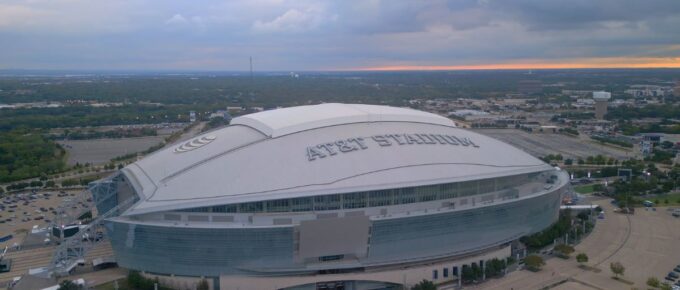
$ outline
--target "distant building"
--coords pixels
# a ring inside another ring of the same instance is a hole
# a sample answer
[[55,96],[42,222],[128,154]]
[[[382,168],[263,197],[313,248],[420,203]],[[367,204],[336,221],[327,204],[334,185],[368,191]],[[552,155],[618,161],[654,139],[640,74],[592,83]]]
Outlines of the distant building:
[[607,108],[608,102],[611,98],[611,93],[602,91],[598,91],[600,92],[593,92],[593,98],[595,102],[595,114],[596,118],[602,120],[606,114],[607,112]]
[[576,102],[571,104],[571,106],[577,109],[583,109],[587,108],[589,109],[594,107],[595,103],[595,102],[593,99],[589,98],[580,98],[576,100]]
[[676,86],[674,87],[673,92],[674,96],[676,96],[680,97],[680,80],[676,82]]
[[624,91],[624,93],[629,94],[637,98],[654,97],[662,97],[668,95],[670,95],[672,91],[671,87],[667,86],[649,85],[632,85],[629,89]]
[[196,113],[195,111],[191,111],[189,112],[190,122],[195,122],[196,120]]
[[524,94],[534,94],[541,93],[542,91],[542,82],[539,80],[523,80],[518,82],[518,92]]
[[465,109],[461,110],[457,110],[452,112],[449,112],[449,116],[455,116],[461,118],[466,119],[471,116],[487,116],[490,114],[489,113],[482,111],[476,110]]
[[227,121],[229,121],[233,118],[232,117],[226,110],[219,110],[210,114],[209,119],[217,118],[221,118]]
[[242,108],[244,107],[238,106],[228,106],[227,109],[228,112],[233,113],[239,113],[246,109]]
[[643,155],[646,156],[650,154],[651,154],[653,147],[652,143],[649,141],[642,141],[641,144],[640,150]]
[[581,97],[586,97],[590,95],[591,93],[591,91],[587,90],[563,90],[560,92],[564,95],[571,96],[576,96],[576,98]]
[[662,133],[640,133],[641,140],[644,141],[650,142],[653,146],[659,145],[659,144],[665,140],[663,140],[664,134]]

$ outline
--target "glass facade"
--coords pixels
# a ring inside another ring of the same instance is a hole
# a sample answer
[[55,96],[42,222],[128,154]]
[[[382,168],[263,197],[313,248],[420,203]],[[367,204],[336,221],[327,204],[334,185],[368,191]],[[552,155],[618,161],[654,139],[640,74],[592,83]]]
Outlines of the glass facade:
[[[296,258],[296,226],[225,228],[202,228],[172,225],[153,225],[133,222],[109,221],[107,227],[118,264],[122,267],[154,273],[193,276],[246,275],[289,275],[315,272],[323,265],[332,271],[334,263],[315,265],[316,271],[309,270],[301,260]],[[557,219],[562,188],[552,192],[525,199],[461,210],[429,213],[371,220],[367,255],[358,259],[362,267],[413,262],[463,254],[485,249],[511,241],[546,228]],[[449,184],[423,187],[351,193],[346,195],[319,196],[307,199],[293,199],[262,202],[262,207],[249,204],[211,208],[224,212],[239,210],[242,205],[248,211],[277,210],[309,210],[321,205],[323,209],[353,208],[426,201],[453,193],[462,193],[464,188],[487,188],[476,183],[465,182],[453,187]]]
[[539,173],[526,174],[453,183],[442,184],[358,192],[328,195],[253,202],[238,204],[196,208],[181,210],[185,212],[227,212],[231,213],[294,212],[354,209],[424,202],[484,194],[492,192],[501,191],[498,198],[505,199],[516,195],[512,188],[534,180],[538,177]]
[[427,215],[421,215],[401,218],[376,220],[372,222],[369,252],[369,262],[374,263],[384,263],[397,262],[410,259],[422,259],[435,258],[442,255],[457,255],[476,250],[484,249],[537,232],[547,227],[558,219],[561,189],[556,191],[524,200],[458,211]]
[[293,228],[233,229],[194,228],[141,225],[117,222],[113,222],[107,225],[111,241],[112,247],[119,265],[126,268],[161,274],[173,274],[189,276],[217,276],[221,274],[248,273],[250,268],[259,269],[274,267],[290,267],[293,259]]

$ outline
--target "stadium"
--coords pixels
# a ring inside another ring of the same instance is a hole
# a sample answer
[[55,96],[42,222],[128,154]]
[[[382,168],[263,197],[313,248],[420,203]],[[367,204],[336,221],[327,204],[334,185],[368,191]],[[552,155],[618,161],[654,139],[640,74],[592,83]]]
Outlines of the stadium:
[[488,259],[514,257],[513,246],[520,237],[543,230],[557,220],[561,197],[568,185],[567,174],[520,150],[494,139],[459,128],[448,118],[412,109],[370,105],[342,104],[322,104],[271,110],[234,118],[229,126],[205,133],[193,139],[169,146],[126,167],[114,176],[90,185],[99,213],[108,213],[106,228],[118,265],[166,279],[194,279],[205,276],[215,289],[310,289],[397,289],[426,279],[438,282],[460,280],[461,268],[473,264],[483,266]]

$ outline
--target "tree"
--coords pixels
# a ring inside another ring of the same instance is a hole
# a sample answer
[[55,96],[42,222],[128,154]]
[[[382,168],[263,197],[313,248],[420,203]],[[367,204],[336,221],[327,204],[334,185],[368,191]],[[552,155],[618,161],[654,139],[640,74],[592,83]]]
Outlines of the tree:
[[616,275],[614,276],[618,278],[618,275],[623,275],[625,271],[625,267],[619,262],[612,262],[610,265],[610,266],[611,271]]
[[575,251],[573,247],[565,244],[559,244],[554,247],[554,250],[558,252],[558,254],[564,255],[563,256],[563,258],[568,258],[570,254],[574,252]]
[[63,280],[63,281],[59,283],[59,288],[56,290],[79,290],[83,288],[79,285],[70,280]]
[[661,290],[672,290],[672,286],[668,283],[665,282],[661,284],[660,287]]
[[576,257],[577,262],[580,263],[584,263],[588,262],[588,256],[584,253],[579,253]]
[[539,271],[541,268],[545,263],[542,257],[541,257],[537,255],[528,255],[524,260],[525,263],[529,270],[534,271]]
[[435,290],[437,289],[436,285],[432,282],[427,280],[422,280],[422,281],[412,287],[411,290]]
[[209,290],[209,285],[207,280],[205,279],[201,279],[198,284],[196,288],[198,290]]
[[660,282],[657,278],[653,277],[649,277],[647,280],[646,284],[651,287],[658,288],[660,284]]
[[486,277],[494,277],[499,275],[503,273],[503,271],[506,267],[506,265],[505,260],[500,260],[496,258],[489,260],[486,261],[485,270]]
[[472,279],[476,280],[482,277],[482,270],[479,264],[475,263],[472,263],[470,268],[471,268],[473,275],[474,278]]
[[475,279],[473,270],[472,269],[469,265],[463,265],[461,271],[461,278],[463,282],[467,282],[471,281]]

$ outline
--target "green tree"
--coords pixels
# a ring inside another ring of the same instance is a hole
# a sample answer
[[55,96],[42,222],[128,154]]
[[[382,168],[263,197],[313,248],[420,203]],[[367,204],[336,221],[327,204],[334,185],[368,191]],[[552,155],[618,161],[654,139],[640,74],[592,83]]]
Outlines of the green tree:
[[574,252],[575,251],[573,247],[565,244],[559,244],[554,247],[555,252],[556,251],[562,255],[566,258],[568,258],[570,254]]
[[209,290],[209,284],[207,280],[205,279],[201,279],[198,284],[196,288],[198,290]]
[[471,281],[475,279],[475,275],[472,269],[469,265],[463,265],[461,271],[461,278],[463,282],[467,282]]
[[63,280],[63,281],[59,283],[59,287],[58,290],[79,290],[83,288],[79,285],[70,280]]
[[672,290],[672,286],[668,283],[665,282],[661,284],[660,287],[661,290]]
[[525,264],[529,270],[534,271],[539,271],[541,268],[545,263],[542,257],[541,257],[537,255],[528,255],[524,260]]
[[506,268],[506,264],[505,260],[500,260],[496,258],[489,260],[486,261],[485,270],[486,277],[493,277],[498,276],[504,272],[502,271]]
[[588,257],[585,253],[579,253],[576,257],[576,259],[578,263],[584,263],[588,262],[589,258]]
[[653,277],[649,277],[647,280],[646,284],[651,287],[658,288],[660,284],[660,282],[657,278]]
[[422,281],[412,287],[411,286],[411,290],[435,290],[437,289],[436,285],[432,282],[427,280],[422,280]]
[[625,271],[625,267],[619,262],[614,262],[610,263],[610,268],[612,272],[615,276],[616,277],[618,278],[619,275],[623,275]]

